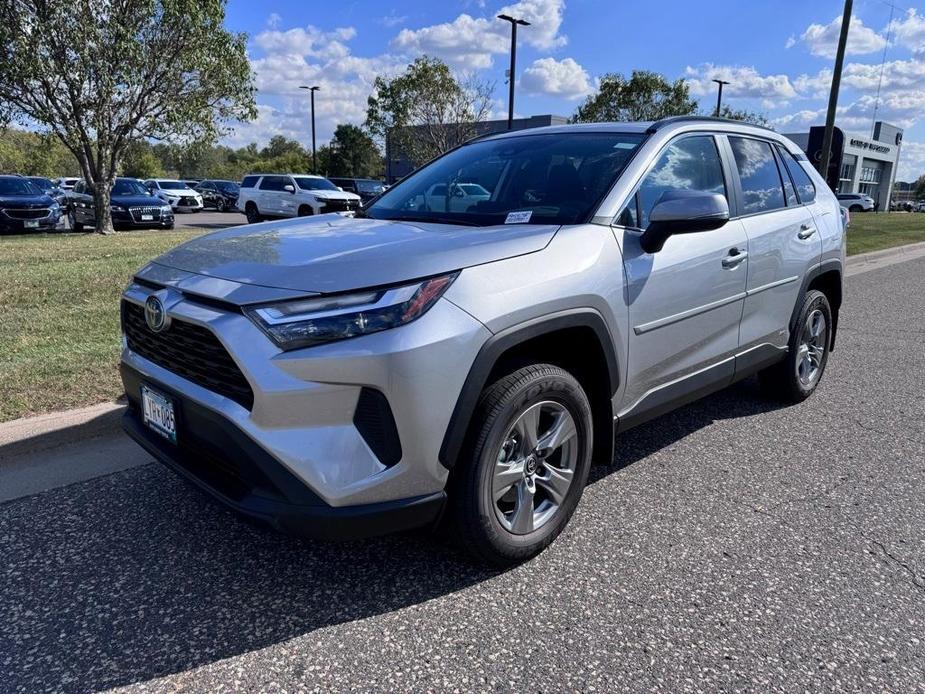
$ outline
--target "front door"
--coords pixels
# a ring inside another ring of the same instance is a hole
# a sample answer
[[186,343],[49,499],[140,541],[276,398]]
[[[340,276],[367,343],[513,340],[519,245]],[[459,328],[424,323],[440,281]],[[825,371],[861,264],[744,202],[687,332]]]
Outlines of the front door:
[[734,220],[715,230],[669,237],[662,250],[648,255],[639,245],[641,230],[646,228],[650,211],[666,191],[693,190],[727,195],[731,185],[715,136],[706,133],[675,138],[664,150],[619,219],[627,228],[618,231],[622,236],[630,325],[627,385],[619,415],[627,422],[666,409],[680,398],[712,390],[731,382],[734,371],[734,357],[739,345],[739,325],[742,314],[748,268],[747,238],[741,222]]

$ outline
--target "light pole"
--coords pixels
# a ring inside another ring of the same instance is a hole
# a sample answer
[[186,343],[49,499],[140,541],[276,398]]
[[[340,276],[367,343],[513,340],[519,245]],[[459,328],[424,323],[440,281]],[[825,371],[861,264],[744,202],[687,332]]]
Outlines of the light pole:
[[845,0],[844,8],[838,45],[835,58],[835,62],[828,104],[821,157],[819,164],[819,172],[828,183],[829,178],[828,174],[834,130],[834,124],[845,51],[852,11],[853,0]]
[[512,129],[512,125],[514,110],[514,92],[515,88],[514,84],[515,76],[516,50],[517,25],[529,26],[530,22],[521,19],[517,19],[505,14],[500,14],[498,18],[511,23],[511,49],[510,60],[509,89],[508,130]]
[[321,88],[318,86],[306,86],[304,85],[299,88],[309,90],[311,95],[311,120],[312,142],[312,173],[317,173],[316,152],[315,121],[315,103],[314,94]]
[[725,85],[730,84],[730,82],[719,79],[713,79],[712,81],[718,84],[718,90],[717,103],[715,113],[715,117],[720,117],[722,99],[723,87]]

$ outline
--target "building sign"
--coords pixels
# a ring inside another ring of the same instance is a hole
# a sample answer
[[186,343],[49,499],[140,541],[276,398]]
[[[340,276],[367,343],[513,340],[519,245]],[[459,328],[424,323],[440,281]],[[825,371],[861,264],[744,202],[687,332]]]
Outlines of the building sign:
[[850,141],[850,146],[862,149],[869,150],[884,154],[890,154],[891,148],[887,146],[864,140],[857,138],[852,138]]

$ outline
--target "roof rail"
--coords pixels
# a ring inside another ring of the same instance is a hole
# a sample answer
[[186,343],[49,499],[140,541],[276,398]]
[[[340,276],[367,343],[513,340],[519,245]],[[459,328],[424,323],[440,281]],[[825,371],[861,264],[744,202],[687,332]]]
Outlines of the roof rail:
[[681,115],[666,117],[654,122],[646,131],[647,134],[652,134],[665,127],[676,123],[693,122],[720,123],[743,125],[768,130],[772,132],[776,132],[772,128],[743,121],[719,117],[695,115]]

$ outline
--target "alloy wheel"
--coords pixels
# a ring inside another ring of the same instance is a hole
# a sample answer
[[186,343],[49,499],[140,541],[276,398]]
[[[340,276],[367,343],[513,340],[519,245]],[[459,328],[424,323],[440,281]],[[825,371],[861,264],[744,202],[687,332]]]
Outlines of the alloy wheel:
[[796,374],[802,385],[807,388],[813,386],[820,376],[827,343],[828,329],[825,316],[821,310],[815,308],[807,317],[803,327],[796,363]]
[[504,528],[513,534],[522,535],[535,531],[550,521],[564,504],[573,483],[579,458],[578,432],[573,417],[562,404],[552,401],[544,401],[533,405],[519,415],[507,433],[497,455],[492,478],[491,497],[497,519]]

